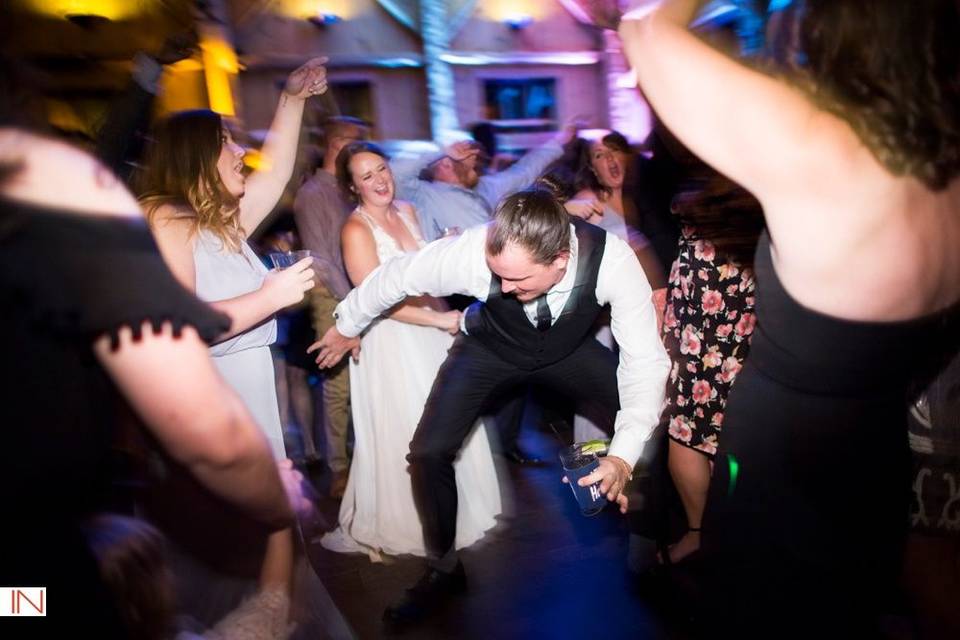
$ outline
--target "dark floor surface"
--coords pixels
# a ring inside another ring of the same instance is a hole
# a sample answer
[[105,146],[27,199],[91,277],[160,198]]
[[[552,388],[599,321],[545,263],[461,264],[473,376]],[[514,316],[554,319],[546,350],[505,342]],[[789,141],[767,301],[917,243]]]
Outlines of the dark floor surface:
[[[570,488],[560,482],[561,470],[557,456],[560,444],[551,433],[525,429],[522,445],[544,458],[542,466],[521,466],[496,457],[508,514],[497,528],[461,555],[468,577],[468,591],[422,625],[403,634],[405,638],[452,638],[475,639],[542,638],[559,639],[603,636],[613,638],[688,638],[683,621],[669,616],[652,599],[638,594],[635,580],[627,570],[628,532],[626,519],[610,506],[594,518],[580,515]],[[404,555],[384,564],[373,564],[364,555],[331,553],[316,542],[310,545],[310,557],[328,591],[359,639],[386,637],[381,621],[382,611],[418,579],[423,570],[422,560]],[[322,516],[331,525],[336,522],[337,502],[325,499],[321,505]],[[322,489],[327,478],[315,474],[314,480]]]

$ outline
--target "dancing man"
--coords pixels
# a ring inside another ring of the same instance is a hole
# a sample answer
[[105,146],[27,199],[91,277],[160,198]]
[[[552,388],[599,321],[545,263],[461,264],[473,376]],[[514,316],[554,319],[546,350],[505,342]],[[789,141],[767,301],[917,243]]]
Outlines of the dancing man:
[[[317,361],[322,368],[336,365],[347,351],[359,354],[359,334],[380,315],[408,296],[465,294],[478,299],[461,318],[461,332],[439,371],[407,456],[429,556],[427,571],[399,602],[386,610],[383,620],[394,628],[418,621],[454,593],[462,592],[467,584],[463,568],[453,549],[457,517],[457,493],[452,463],[480,413],[489,403],[520,385],[541,385],[573,399],[593,399],[616,413],[614,437],[608,453],[594,472],[579,481],[582,487],[600,481],[602,491],[626,513],[628,499],[622,492],[658,420],[670,363],[657,333],[650,286],[632,249],[625,242],[599,228],[571,218],[557,200],[545,191],[529,190],[510,195],[500,203],[490,224],[473,227],[459,236],[439,240],[416,252],[384,262],[337,306],[337,323],[309,351],[319,351]],[[618,356],[595,340],[592,328],[601,310],[610,305],[612,332],[620,348]]]

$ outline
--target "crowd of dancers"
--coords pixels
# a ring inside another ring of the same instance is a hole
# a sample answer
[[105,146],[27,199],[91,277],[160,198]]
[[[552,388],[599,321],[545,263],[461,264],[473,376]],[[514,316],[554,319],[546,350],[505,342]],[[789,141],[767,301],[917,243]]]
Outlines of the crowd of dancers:
[[[297,161],[302,122],[309,100],[328,91],[323,58],[314,59],[289,74],[256,170],[248,174],[231,123],[210,110],[175,113],[157,122],[128,185],[123,166],[50,135],[13,64],[5,61],[0,79],[0,238],[4,334],[12,337],[3,368],[5,406],[11,408],[1,468],[11,482],[0,579],[10,585],[45,585],[58,606],[44,622],[65,631],[81,620],[98,637],[339,637],[350,634],[301,548],[313,500],[284,440],[273,355],[277,313],[306,301],[312,314],[311,357],[323,374],[324,454],[332,471],[331,495],[341,500],[337,526],[317,538],[326,549],[370,557],[410,554],[425,557],[425,573],[382,614],[388,629],[401,630],[424,621],[467,585],[458,551],[482,539],[504,510],[492,450],[514,450],[516,411],[536,388],[575,403],[574,439],[612,436],[608,453],[581,485],[595,484],[624,514],[631,507],[626,490],[638,466],[673,481],[685,525],[659,537],[653,567],[686,567],[696,580],[704,634],[875,636],[901,582],[911,484],[907,407],[960,348],[960,7],[951,0],[805,0],[779,23],[794,44],[780,63],[747,64],[687,30],[702,2],[665,0],[648,16],[620,24],[622,47],[659,122],[646,155],[637,156],[617,131],[580,141],[575,121],[514,162],[468,140],[431,154],[391,159],[369,139],[371,124],[348,116],[324,119],[321,161],[309,172]],[[285,198],[308,256],[283,269],[266,267],[248,241]],[[638,513],[649,522],[662,518],[649,505]]]

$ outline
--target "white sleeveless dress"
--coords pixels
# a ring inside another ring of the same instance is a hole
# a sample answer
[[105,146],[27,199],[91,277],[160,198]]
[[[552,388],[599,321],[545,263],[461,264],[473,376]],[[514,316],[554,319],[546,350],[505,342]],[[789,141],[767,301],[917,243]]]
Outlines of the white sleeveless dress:
[[[392,555],[408,554],[426,556],[422,526],[415,505],[406,455],[436,375],[453,342],[453,337],[439,329],[380,318],[362,335],[360,363],[350,362],[350,383],[355,446],[346,489],[339,513],[339,527],[322,538],[321,545],[333,551],[367,553],[372,561],[380,561],[380,551]],[[486,431],[479,419],[454,465],[458,491],[458,514],[455,547],[459,549],[471,545],[496,524],[496,516],[501,513],[500,490]],[[358,208],[359,215],[371,228],[381,263],[404,252],[395,240]],[[426,244],[414,223],[401,214],[402,219],[420,247]]]
[[[286,458],[277,398],[273,363],[269,346],[277,339],[276,321],[272,317],[249,330],[210,347],[214,363],[221,374],[239,396],[265,435],[276,459]],[[226,249],[218,236],[209,231],[199,230],[194,247],[196,294],[201,300],[211,302],[233,298],[259,289],[268,270],[249,246],[244,242],[239,253]]]

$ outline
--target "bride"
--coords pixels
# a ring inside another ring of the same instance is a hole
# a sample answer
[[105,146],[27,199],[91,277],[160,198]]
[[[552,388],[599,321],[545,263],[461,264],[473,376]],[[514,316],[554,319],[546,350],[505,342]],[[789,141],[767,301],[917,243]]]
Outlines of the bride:
[[[427,296],[408,300],[374,323],[361,340],[363,357],[349,365],[355,445],[346,491],[340,508],[338,529],[323,536],[321,544],[332,551],[367,553],[372,561],[380,561],[380,553],[426,555],[424,536],[415,505],[406,457],[409,445],[437,373],[460,327],[460,312],[446,309],[441,301]],[[358,205],[342,229],[343,256],[349,277],[356,286],[382,262],[404,253],[419,250],[425,243],[412,205],[394,200],[395,184],[385,154],[374,144],[359,142],[346,146],[337,157],[337,178],[343,192]],[[455,464],[459,506],[455,546],[461,549],[479,540],[494,525],[501,508],[500,492],[487,435],[479,421]]]

